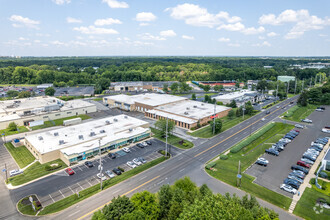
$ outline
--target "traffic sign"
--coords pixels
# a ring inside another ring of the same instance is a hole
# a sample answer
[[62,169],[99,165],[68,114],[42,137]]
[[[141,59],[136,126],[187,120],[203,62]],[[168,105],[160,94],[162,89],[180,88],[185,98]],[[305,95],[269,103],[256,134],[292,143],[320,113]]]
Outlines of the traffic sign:
[[2,172],[6,172],[6,169],[3,169]]
[[241,179],[242,177],[242,175],[241,174],[237,174],[237,178]]

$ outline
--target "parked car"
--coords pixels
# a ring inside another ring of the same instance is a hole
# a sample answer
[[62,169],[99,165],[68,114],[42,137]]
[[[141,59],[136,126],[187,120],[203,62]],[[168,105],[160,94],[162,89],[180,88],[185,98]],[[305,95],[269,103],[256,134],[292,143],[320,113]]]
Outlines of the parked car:
[[285,184],[283,184],[279,187],[282,189],[287,192],[294,194],[298,193],[297,192],[297,190],[290,186]]
[[75,173],[71,168],[67,168],[66,170],[65,168],[65,172],[69,175],[73,175]]
[[314,155],[318,156],[320,152],[316,150],[309,148],[308,148],[306,152],[310,153]]
[[306,175],[301,171],[297,170],[293,170],[289,175],[294,175],[302,179],[304,179]]
[[13,170],[12,169],[9,173],[10,177],[18,175],[23,173],[23,170],[17,169]]
[[306,158],[301,158],[300,160],[311,165],[315,164],[314,163],[314,162]]
[[325,112],[323,111],[325,110],[317,108],[315,111],[321,112]]
[[103,181],[107,179],[105,175],[102,173],[98,173],[96,176]]
[[142,165],[142,162],[140,161],[136,158],[135,158],[131,161],[134,161],[132,162],[138,166]]
[[136,168],[137,167],[136,164],[135,165],[132,161],[128,161],[126,164],[130,167],[132,168]]
[[280,152],[284,150],[284,147],[282,146],[272,145],[272,149],[274,149],[276,151]]
[[116,168],[115,167],[112,171],[117,175],[121,175],[122,173],[120,169]]
[[304,127],[304,126],[299,124],[295,124],[295,127],[298,128],[303,129]]
[[145,142],[140,143],[145,147],[149,145]]
[[307,155],[305,152],[305,155],[304,153],[302,157],[310,160],[314,162],[316,161],[316,157],[312,155],[307,153]]
[[152,145],[152,142],[148,140],[145,142],[149,145]]
[[111,159],[115,159],[116,157],[117,156],[113,153],[109,153],[108,155]]
[[266,114],[270,114],[270,113],[269,109],[267,112],[266,110]]
[[319,147],[323,149],[324,145],[319,143],[313,142],[312,141],[311,145],[314,145]]
[[266,149],[265,152],[272,155],[277,156],[279,156],[279,152],[271,148],[270,149]]
[[284,180],[284,184],[286,184],[296,189],[299,189],[300,183],[298,181],[291,179],[287,178]]
[[304,167],[309,169],[310,167],[310,165],[305,162],[300,160],[301,161],[297,161],[297,165]]
[[323,128],[321,131],[325,133],[330,133],[330,129]]
[[317,107],[317,109],[325,110],[325,107]]
[[115,176],[115,174],[109,170],[106,170],[105,173],[109,178],[114,178]]
[[93,162],[89,161],[86,161],[85,164],[88,168],[89,166],[89,168],[94,166]]
[[288,175],[288,178],[296,181],[300,183],[301,185],[303,183],[303,179],[299,178],[298,176],[292,175]]
[[312,123],[312,120],[308,119],[303,119],[300,121],[307,123]]
[[139,142],[136,146],[140,148],[144,148],[144,146],[140,143]]
[[310,149],[320,152],[322,151],[322,149],[318,147],[313,145],[313,146],[310,147]]
[[267,166],[269,162],[269,161],[264,158],[258,158],[256,162],[256,164],[262,165],[263,166]]
[[299,170],[306,174],[308,174],[308,170],[305,168],[301,166],[297,165],[294,165],[290,168],[293,170]]
[[127,147],[122,148],[123,151],[127,153],[131,152],[129,151],[131,150]]
[[143,157],[138,157],[138,159],[142,164],[143,162],[143,164],[147,162]]

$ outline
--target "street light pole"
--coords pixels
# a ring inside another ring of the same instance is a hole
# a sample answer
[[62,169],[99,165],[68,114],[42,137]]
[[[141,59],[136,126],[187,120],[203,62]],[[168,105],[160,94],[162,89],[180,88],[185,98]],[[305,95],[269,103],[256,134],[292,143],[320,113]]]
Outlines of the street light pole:
[[216,103],[214,103],[214,109],[213,122],[213,136],[215,133],[215,122],[216,108]]
[[102,179],[102,173],[103,167],[102,166],[101,151],[101,138],[98,140],[99,144],[99,152],[100,160],[99,164],[100,162],[99,168],[98,166],[100,173],[99,171],[100,175],[100,180],[101,178],[100,187],[101,191],[102,189],[102,182],[103,184]]
[[167,116],[166,123],[166,137],[165,152],[165,157],[167,157],[167,153],[168,143],[168,118]]

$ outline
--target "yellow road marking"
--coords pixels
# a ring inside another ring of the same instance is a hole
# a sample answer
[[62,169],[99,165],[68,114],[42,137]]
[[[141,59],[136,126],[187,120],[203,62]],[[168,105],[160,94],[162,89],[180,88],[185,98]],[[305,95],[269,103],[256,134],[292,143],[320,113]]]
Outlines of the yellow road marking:
[[[156,176],[158,177],[155,177],[152,179],[142,184],[127,192],[121,195],[122,196],[124,196],[134,191],[139,188],[140,188],[145,185],[156,179],[160,177],[161,176]],[[99,207],[84,215],[78,218],[77,220],[80,220],[86,217],[96,211],[97,211],[102,208],[106,205],[110,204],[112,202],[110,201],[106,203]]]

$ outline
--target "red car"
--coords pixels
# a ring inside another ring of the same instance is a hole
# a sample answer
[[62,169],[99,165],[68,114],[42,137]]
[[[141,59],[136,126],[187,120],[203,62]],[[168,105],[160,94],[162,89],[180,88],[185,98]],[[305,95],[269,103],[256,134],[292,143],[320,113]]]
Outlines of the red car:
[[293,130],[295,131],[299,133],[301,132],[298,130]]
[[71,168],[67,168],[66,170],[65,168],[66,173],[69,175],[73,175],[75,173]]
[[298,165],[299,165],[306,168],[310,168],[310,165],[302,161],[298,161],[297,164]]

